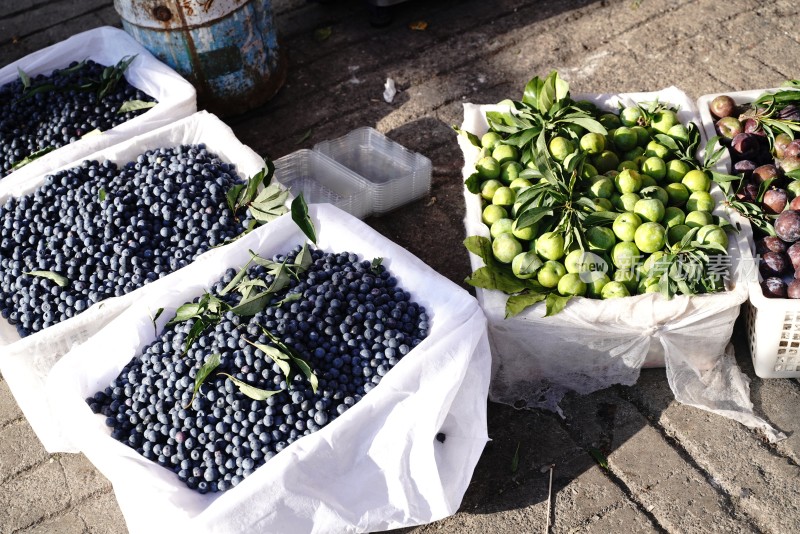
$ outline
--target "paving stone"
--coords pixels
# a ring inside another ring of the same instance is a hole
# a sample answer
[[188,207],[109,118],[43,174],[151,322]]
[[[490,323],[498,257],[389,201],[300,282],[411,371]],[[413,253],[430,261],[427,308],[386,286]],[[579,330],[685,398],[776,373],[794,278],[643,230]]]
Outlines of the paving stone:
[[[103,492],[92,497],[77,505],[75,509],[80,518],[87,524],[89,534],[128,534],[124,518],[115,498],[113,492]],[[153,518],[154,522],[154,532],[157,532],[157,518]]]
[[73,502],[77,502],[83,500],[92,494],[111,491],[111,484],[91,463],[83,454],[60,454],[56,457],[63,467],[68,488]]
[[[42,519],[61,513],[69,503],[69,496],[63,471],[59,463],[54,460],[45,462],[27,471],[22,473],[0,485],[0,532],[6,533],[39,523]],[[24,446],[19,441],[18,446]]]
[[73,509],[66,512],[19,531],[19,534],[87,534],[89,531],[87,526],[77,513]]
[[48,454],[39,441],[29,424],[25,421],[18,421],[0,429],[0,443],[10,444],[14,443],[25,444],[25,446],[17,447],[0,446],[0,482],[5,481],[16,474],[48,459]]
[[10,422],[23,416],[23,415],[18,405],[11,392],[7,382],[0,377],[0,427],[2,427]]

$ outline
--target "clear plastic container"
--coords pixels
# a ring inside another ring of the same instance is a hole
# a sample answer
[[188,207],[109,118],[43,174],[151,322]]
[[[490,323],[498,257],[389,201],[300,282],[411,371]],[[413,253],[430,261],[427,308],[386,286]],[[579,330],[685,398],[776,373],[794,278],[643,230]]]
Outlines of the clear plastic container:
[[275,161],[275,174],[277,181],[289,189],[293,196],[298,196],[302,192],[307,203],[330,203],[358,218],[365,218],[370,212],[368,184],[358,175],[342,165],[322,154],[308,149],[303,149],[290,154]]
[[[754,268],[755,275],[748,285],[749,299],[745,308],[747,312],[746,323],[750,350],[755,372],[760,378],[800,378],[800,300],[766,298],[759,283],[760,277]],[[714,119],[709,110],[709,105],[713,99],[721,94],[725,94],[733,98],[737,105],[753,102],[765,92],[774,93],[782,88],[770,88],[735,92],[731,92],[702,95],[697,102],[703,128],[708,139],[716,135]],[[726,151],[715,167],[718,172],[732,174],[732,160]],[[754,241],[751,233],[748,252],[755,253]]]
[[319,143],[314,146],[314,150],[338,162],[359,175],[365,180],[369,191],[371,214],[379,215],[390,211],[402,205],[427,195],[430,191],[432,168],[432,162],[426,157],[409,150],[370,127],[363,127],[352,131],[343,137]]

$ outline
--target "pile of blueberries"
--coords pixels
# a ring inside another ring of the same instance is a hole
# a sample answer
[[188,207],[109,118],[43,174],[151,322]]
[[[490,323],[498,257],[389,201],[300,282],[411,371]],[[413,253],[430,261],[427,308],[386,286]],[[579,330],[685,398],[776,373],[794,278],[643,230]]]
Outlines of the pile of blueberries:
[[[313,249],[311,267],[274,296],[267,308],[247,318],[228,311],[185,348],[194,320],[169,325],[137,356],[132,359],[109,386],[86,400],[92,410],[105,416],[113,437],[135,449],[139,454],[175,472],[182,482],[201,493],[224,491],[233,487],[292,442],[329,424],[353,405],[379,383],[384,375],[429,334],[429,320],[424,308],[413,301],[387,269],[348,253],[327,253]],[[316,393],[306,375],[297,372],[289,382],[279,365],[249,342],[276,346],[264,332],[265,328],[306,362],[319,380]],[[246,396],[226,374],[262,390],[280,392],[260,401]],[[195,378],[213,354],[220,355],[220,365],[205,379],[194,399]],[[263,279],[268,287],[274,278],[260,264],[247,269],[249,279]],[[210,290],[219,295],[236,273],[230,269]],[[293,262],[300,249],[296,248],[285,257],[276,255],[275,262]],[[240,299],[232,292],[221,298],[233,306]],[[298,300],[286,299],[288,293],[297,296]]]
[[[248,216],[239,221],[227,206],[226,193],[233,185],[242,182],[233,165],[223,162],[201,144],[151,150],[120,167],[112,162],[84,161],[81,165],[49,175],[35,192],[21,197],[10,197],[0,209],[0,313],[24,337],[74,316],[93,304],[110,297],[121,296],[182,267],[207,250],[241,233],[249,222]],[[58,285],[52,277],[35,275],[31,272],[53,273],[65,279],[66,285]]]
[[[106,131],[147,111],[147,109],[119,113],[122,104],[128,101],[154,102],[153,98],[132,86],[123,78],[107,93],[101,98],[94,82],[101,80],[105,66],[89,60],[81,64],[73,62],[66,68],[32,78],[28,89],[19,78],[0,87],[0,107],[3,111],[0,115],[0,178],[12,172],[14,165],[32,154],[48,147],[59,148],[80,139],[84,135],[95,130]],[[48,90],[36,90],[45,86]]]

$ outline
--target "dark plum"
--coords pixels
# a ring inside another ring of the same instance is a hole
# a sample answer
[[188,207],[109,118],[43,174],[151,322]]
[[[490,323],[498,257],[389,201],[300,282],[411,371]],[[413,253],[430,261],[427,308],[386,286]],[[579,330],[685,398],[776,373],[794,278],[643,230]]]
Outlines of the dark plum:
[[719,119],[716,123],[715,128],[717,133],[724,138],[728,139],[732,139],[737,135],[744,131],[741,122],[735,117],[730,116]]
[[783,158],[786,147],[792,142],[792,138],[787,134],[783,132],[775,136],[773,146],[775,155],[778,159]]
[[799,239],[800,239],[800,211],[796,210],[786,210],[781,213],[775,222],[774,227],[776,233],[779,238],[788,243],[793,243]]
[[782,253],[787,251],[787,247],[786,243],[776,236],[765,236],[756,241],[756,250],[757,254],[762,255],[766,252],[770,251]]
[[744,121],[743,126],[743,132],[748,133],[754,134],[760,136],[765,136],[766,134],[760,123],[755,119],[749,118]]
[[778,188],[769,188],[764,194],[762,204],[766,212],[772,214],[778,214],[783,212],[788,202],[788,195],[786,190]]
[[733,138],[731,145],[731,150],[741,159],[751,159],[758,155],[761,145],[757,135],[752,133],[740,133]]
[[793,199],[792,200],[789,205],[789,209],[794,210],[800,210],[800,196],[798,196]]
[[762,281],[761,285],[764,296],[768,298],[786,298],[787,294],[787,287],[784,281],[779,277],[769,277]]
[[720,95],[711,100],[709,107],[709,111],[716,117],[721,119],[733,115],[736,110],[736,104],[733,98],[727,95]]
[[782,171],[785,173],[794,172],[792,171],[800,170],[800,156],[783,156],[785,157],[777,161]]
[[774,180],[778,179],[780,175],[777,167],[773,164],[767,164],[759,166],[752,171],[752,176],[760,182],[765,182],[769,180]]
[[778,276],[780,276],[788,271],[791,264],[790,260],[786,253],[767,251],[761,257],[759,263],[759,270],[763,278]]
[[734,171],[738,174],[743,174],[746,179],[748,179],[752,176],[752,172],[759,166],[755,162],[748,159],[744,159],[737,161],[734,165]]
[[788,285],[786,290],[786,294],[788,298],[793,299],[800,299],[800,280],[794,278]]
[[800,156],[800,139],[795,139],[786,145],[783,152],[783,158]]
[[756,200],[759,191],[757,186],[752,183],[746,183],[742,189],[735,195],[740,200],[752,202]]
[[790,245],[786,251],[788,257],[794,270],[800,269],[800,242]]

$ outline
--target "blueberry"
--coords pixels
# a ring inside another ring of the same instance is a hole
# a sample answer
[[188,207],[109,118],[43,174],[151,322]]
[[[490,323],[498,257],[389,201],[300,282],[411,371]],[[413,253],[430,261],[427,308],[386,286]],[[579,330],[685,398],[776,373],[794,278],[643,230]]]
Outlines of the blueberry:
[[[382,279],[367,274],[370,262],[360,262],[354,254],[329,254],[312,249],[312,267],[286,289],[300,294],[300,299],[280,308],[270,307],[248,319],[226,312],[215,325],[204,330],[182,358],[184,341],[195,323],[191,320],[165,328],[160,336],[129,362],[109,387],[86,400],[92,410],[105,415],[113,437],[134,448],[144,456],[173,471],[187,486],[200,492],[227,491],[297,439],[323,428],[358,402],[427,332],[415,315],[397,307],[409,300],[388,289]],[[261,328],[266,328],[312,367],[319,383],[315,392],[301,371],[288,384],[283,367],[241,338],[264,344],[272,343]],[[208,377],[189,408],[194,378],[212,350],[220,353],[220,370],[261,389],[281,391],[262,402],[245,397],[231,380],[215,375]],[[248,279],[262,278],[269,285],[273,277],[258,265],[249,268]],[[395,311],[408,315],[405,331],[388,325]],[[217,293],[233,279],[236,271],[227,272],[213,287]],[[293,261],[300,248],[296,248],[286,255],[273,257],[273,261]],[[221,298],[233,306],[239,297],[230,293]],[[355,280],[368,279],[363,289]],[[283,299],[283,294],[275,296],[273,304]],[[372,296],[376,305],[367,302],[367,294]],[[343,335],[341,325],[349,327]]]

